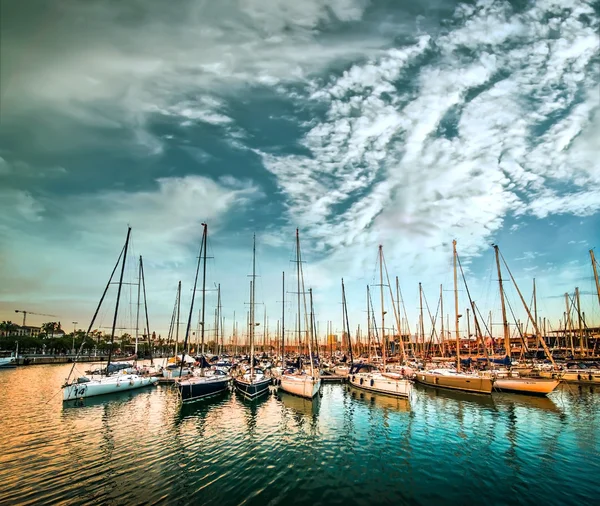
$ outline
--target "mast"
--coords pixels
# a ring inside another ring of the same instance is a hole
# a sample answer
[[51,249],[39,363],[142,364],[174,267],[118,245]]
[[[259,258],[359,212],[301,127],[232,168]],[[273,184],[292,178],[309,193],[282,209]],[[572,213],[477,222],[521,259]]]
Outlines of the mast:
[[443,287],[441,283],[440,285],[440,301],[441,323],[441,339],[440,346],[441,356],[445,356],[444,347],[444,319],[443,298]]
[[122,287],[127,254],[128,247],[131,231],[131,227],[128,227],[127,235],[125,244],[118,288],[115,309],[111,333],[111,344],[110,342],[109,352],[106,369],[106,375],[109,376],[109,368],[111,360],[113,347],[114,343],[114,336],[116,327],[120,298]]
[[282,353],[282,368],[284,368],[285,344],[285,273],[283,270],[282,275],[282,308],[281,331]]
[[503,256],[503,262],[516,289],[521,301],[524,308],[527,313],[529,319],[533,324],[536,333],[543,347],[547,357],[551,362],[553,367],[556,368],[556,364],[546,344],[544,337],[542,337],[537,323],[533,318],[530,310],[511,272]]
[[382,340],[382,355],[383,373],[386,369],[386,351],[385,328],[385,316],[384,303],[383,280],[383,258],[382,245],[379,245],[379,252],[380,274],[380,294],[381,306]]
[[498,279],[499,285],[502,314],[503,327],[505,346],[507,356],[511,359],[511,349],[509,328],[507,320],[505,303],[503,285],[500,262],[499,257],[499,253],[498,246],[494,244],[493,248],[494,248],[497,267]]
[[201,330],[201,354],[202,358],[201,367],[201,376],[204,376],[204,355],[205,351],[204,347],[205,341],[205,307],[206,299],[205,295],[206,291],[205,285],[206,285],[207,247],[207,234],[208,236],[207,224],[203,224],[204,229],[204,233],[203,235],[204,239],[203,256],[203,270],[202,291]]
[[194,304],[201,259],[205,246],[206,224],[202,224],[203,228],[203,233],[200,248],[196,269],[193,288],[192,292],[192,296],[190,304],[190,308],[186,327],[186,331],[182,351],[182,359],[180,367],[179,377],[181,378],[182,373],[184,364],[185,354],[187,353],[187,349],[193,314]]
[[371,322],[370,299],[369,285],[367,285],[367,333],[369,361],[372,357],[371,353],[372,351],[372,345]]
[[217,293],[217,304],[216,327],[216,353],[219,357],[222,345],[222,341],[220,341],[220,336],[222,328],[221,327],[221,299],[220,284],[219,282]]
[[344,319],[343,323],[346,328],[348,345],[350,356],[350,365],[353,366],[353,357],[352,346],[350,336],[348,316],[347,305],[346,299],[344,282],[342,277],[342,301],[344,309]]
[[176,337],[175,342],[175,350],[174,356],[177,357],[177,353],[178,337],[179,333],[180,317],[180,309],[181,287],[181,281],[178,282],[177,297],[177,307],[176,326],[175,333]]
[[589,252],[593,270],[598,300],[599,306],[600,304],[600,284],[597,267],[597,262],[596,262],[593,249],[590,249]]
[[454,282],[455,313],[455,321],[456,343],[457,372],[461,372],[460,351],[459,316],[458,286],[457,283],[457,263],[456,240],[453,240],[453,260]]
[[[533,297],[534,313],[534,317],[537,323],[538,321],[539,323],[538,317],[537,304],[536,283],[535,278],[533,278]],[[536,343],[536,354],[539,347],[539,340],[537,340]]]
[[255,326],[255,276],[256,278],[255,269],[256,245],[256,241],[255,234],[253,234],[253,249],[252,272],[252,278],[250,288],[251,288],[250,301],[250,363],[251,361],[250,370],[250,374],[251,382],[254,378],[254,358],[255,352],[254,348]]
[[575,294],[577,307],[578,319],[578,329],[580,345],[580,352],[581,356],[585,356],[584,347],[583,329],[582,320],[581,308],[580,301],[579,289],[577,286],[575,289]]
[[253,308],[254,306],[253,301],[254,283],[252,279],[250,282],[250,305],[249,328],[250,350],[250,376],[251,382],[254,377],[254,335]]
[[574,346],[573,341],[572,329],[571,310],[569,304],[569,297],[568,293],[565,293],[565,302],[566,306],[565,321],[565,327],[566,333],[568,333],[571,350],[573,357],[575,356]]
[[300,313],[301,315],[300,281],[300,264],[299,251],[300,247],[299,238],[299,231],[300,230],[296,229],[296,252],[297,274],[297,289],[298,293],[297,308],[297,322],[298,344],[298,349],[299,355],[301,348],[301,320]]
[[419,287],[420,309],[420,327],[422,342],[422,357],[425,358],[425,336],[424,329],[423,306],[423,299],[422,284],[423,283],[419,282]]
[[138,352],[139,328],[139,321],[140,303],[141,281],[141,277],[142,273],[141,271],[142,267],[141,260],[141,255],[139,260],[138,275],[138,287],[137,294],[136,317],[135,341],[135,352],[136,356]]
[[146,326],[148,334],[148,340],[150,357],[151,365],[153,365],[152,345],[151,340],[151,335],[150,331],[148,313],[146,293],[145,280],[144,272],[143,267],[142,257],[141,255],[139,260],[140,264],[140,268],[142,285],[143,291],[144,303]]

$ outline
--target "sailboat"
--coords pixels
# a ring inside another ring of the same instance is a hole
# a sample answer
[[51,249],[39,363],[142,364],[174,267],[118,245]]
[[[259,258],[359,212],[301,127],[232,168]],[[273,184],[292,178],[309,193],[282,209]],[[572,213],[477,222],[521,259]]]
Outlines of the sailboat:
[[[559,385],[559,379],[539,378],[522,378],[511,373],[505,377],[496,377],[494,384],[494,388],[499,391],[533,395],[546,395],[550,393]],[[509,329],[507,320],[502,275],[499,254],[499,249],[497,245],[493,245],[496,261],[499,285],[503,324],[504,337],[506,354],[509,364],[511,357],[511,346]],[[545,349],[547,348],[542,336],[538,334],[538,339],[542,340]],[[534,326],[537,332],[537,322]]]
[[[76,364],[75,360],[68,377],[62,387],[63,393],[63,401],[68,401],[130,390],[152,385],[157,383],[158,379],[154,377],[146,377],[130,373],[125,369],[115,374],[110,374],[111,368],[111,361],[121,292],[131,230],[129,226],[126,241],[115,266],[90,324],[86,336],[90,332],[122,257],[122,263],[112,327],[110,344],[105,376],[93,377],[83,376],[70,380]],[[84,340],[78,353],[82,350]]]
[[[373,392],[400,397],[409,397],[412,391],[412,383],[403,374],[392,372],[387,372],[386,365],[387,344],[385,338],[385,319],[383,281],[383,250],[380,244],[379,249],[380,277],[382,340],[382,371],[370,364],[352,364],[349,376],[350,385]],[[342,280],[343,307],[345,316],[344,321],[346,334],[348,339],[351,364],[353,361],[346,302],[344,285]],[[392,303],[394,308],[394,312],[397,318],[397,312],[392,296]]]
[[461,371],[460,349],[459,314],[457,272],[457,262],[456,241],[453,240],[454,293],[455,299],[455,320],[456,342],[456,370],[441,368],[418,371],[415,378],[417,382],[425,385],[468,392],[486,394],[491,394],[493,386],[493,379],[490,375],[484,374],[475,374],[465,373]]
[[181,378],[184,365],[183,359],[180,368],[180,378],[176,381],[176,385],[182,402],[185,403],[203,399],[223,393],[229,389],[231,382],[231,376],[223,371],[216,370],[206,371],[205,366],[207,362],[204,355],[205,351],[204,347],[205,343],[205,310],[207,243],[208,231],[207,224],[203,223],[203,232],[199,256],[196,270],[191,302],[182,354],[185,354],[188,345],[195,297],[201,261],[203,266],[202,292],[201,327],[201,355],[200,359],[201,367],[199,374],[194,373],[194,375],[188,378]]
[[[309,370],[305,371],[300,362],[298,368],[293,372],[289,371],[282,373],[279,383],[281,390],[299,396],[311,399],[318,393],[321,385],[321,380],[319,372],[314,366],[312,347],[313,335],[308,339],[309,361]],[[304,293],[304,286],[302,274],[299,232],[296,228],[296,250],[298,305],[297,331],[299,342],[302,342],[301,307],[301,297]],[[305,313],[306,315],[306,302],[304,298]]]
[[16,357],[11,355],[12,356],[6,357],[0,357],[0,368],[12,368],[17,366],[16,359]]
[[237,391],[243,396],[249,399],[254,399],[269,392],[269,386],[271,383],[271,378],[265,375],[263,371],[255,367],[255,350],[254,345],[255,325],[255,280],[256,276],[255,272],[256,240],[254,235],[253,242],[253,264],[250,294],[250,362],[249,371],[234,379],[234,385]]

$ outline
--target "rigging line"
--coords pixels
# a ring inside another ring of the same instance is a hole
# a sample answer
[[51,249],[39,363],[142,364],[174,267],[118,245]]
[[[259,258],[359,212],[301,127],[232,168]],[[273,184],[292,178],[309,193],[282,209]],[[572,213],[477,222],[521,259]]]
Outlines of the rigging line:
[[[471,297],[470,291],[466,282],[466,278],[463,270],[459,255],[456,253],[456,257],[466,291],[470,304],[472,308],[476,307]],[[480,341],[487,359],[488,364],[489,366],[489,357],[483,336],[479,335]],[[478,325],[477,319],[475,317],[476,327],[476,334]],[[493,337],[492,340],[493,342]]]
[[439,312],[440,306],[440,301],[438,300],[435,317],[433,319],[424,291],[422,291],[423,298],[429,315],[432,327],[430,333],[430,337],[427,345],[426,352],[433,346],[433,337],[438,337],[437,333],[436,324]]
[[122,248],[116,263],[110,276],[106,286],[90,323],[88,329],[83,338],[82,342],[73,362],[73,364],[66,380],[67,384],[75,368],[77,362],[77,358],[81,355],[86,339],[91,331],[106,295],[109,288],[111,284],[112,279],[117,269],[122,257],[126,247],[126,244]]
[[[505,299],[509,307],[512,316],[516,326],[522,343],[526,351],[529,352],[529,349],[525,340],[519,324],[518,323],[515,315],[509,300],[506,296],[506,293],[505,295]],[[506,353],[509,353],[508,349]]]

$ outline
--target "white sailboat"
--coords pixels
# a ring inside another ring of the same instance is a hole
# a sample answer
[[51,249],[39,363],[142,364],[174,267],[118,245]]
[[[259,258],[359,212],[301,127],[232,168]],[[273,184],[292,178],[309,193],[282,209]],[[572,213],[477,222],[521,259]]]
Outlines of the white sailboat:
[[[354,364],[348,375],[350,384],[358,388],[384,394],[401,397],[409,397],[412,391],[412,383],[406,376],[399,373],[388,372],[386,366],[387,343],[385,339],[385,318],[383,283],[383,252],[381,244],[379,250],[380,276],[381,311],[382,339],[382,370],[371,364]],[[346,316],[344,322],[348,331],[348,342],[350,343],[349,327],[347,319],[347,312],[344,287],[342,281],[344,311]],[[392,296],[392,302],[394,313],[397,319],[397,312]],[[351,343],[350,345],[350,354],[352,358]],[[370,321],[368,325],[370,329]]]
[[[308,338],[309,361],[309,366],[307,371],[300,365],[295,372],[284,372],[279,380],[281,389],[286,392],[303,397],[312,398],[319,392],[321,384],[321,380],[319,372],[314,366],[312,347],[312,335]],[[299,232],[296,228],[296,258],[297,270],[298,310],[297,329],[299,342],[302,342],[301,325],[301,294],[304,294],[304,286],[302,274]],[[306,302],[304,298],[305,314],[306,316]],[[312,327],[312,317],[311,319],[311,329]]]
[[136,389],[157,383],[158,379],[154,377],[144,377],[136,374],[130,373],[125,369],[115,374],[110,374],[111,359],[116,325],[128,247],[131,231],[129,226],[125,245],[114,268],[88,329],[87,335],[91,330],[100,308],[122,256],[122,263],[111,335],[111,341],[106,368],[107,376],[84,376],[70,380],[76,364],[76,360],[66,381],[62,387],[63,395],[63,401],[68,401]]

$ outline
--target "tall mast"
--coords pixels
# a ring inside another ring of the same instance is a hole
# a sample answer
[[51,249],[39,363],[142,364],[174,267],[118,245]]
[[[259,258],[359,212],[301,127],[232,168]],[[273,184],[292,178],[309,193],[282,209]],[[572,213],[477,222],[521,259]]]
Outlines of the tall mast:
[[500,296],[502,315],[504,337],[506,353],[509,358],[511,357],[511,348],[509,328],[507,320],[505,303],[503,285],[499,255],[498,246],[494,245],[495,256],[496,260],[498,277]]
[[368,348],[369,360],[371,360],[372,343],[371,328],[371,323],[370,302],[370,298],[369,287],[367,284],[367,330]]
[[382,340],[382,358],[383,370],[385,373],[386,367],[386,351],[385,328],[385,317],[384,302],[383,279],[383,258],[382,245],[379,245],[379,252],[380,274],[380,294],[381,306]]
[[503,257],[503,261],[506,268],[518,294],[524,308],[527,314],[529,319],[533,324],[536,333],[544,349],[544,351],[547,357],[551,362],[553,367],[556,368],[556,364],[549,349],[546,344],[545,339],[541,335],[537,322],[533,320],[533,317],[529,308],[512,274],[504,258]]
[[206,281],[207,253],[207,234],[208,236],[207,224],[203,224],[204,230],[203,238],[204,243],[203,250],[203,269],[202,292],[201,331],[201,353],[202,357],[201,370],[201,376],[204,376],[204,355],[205,351],[204,347],[205,341],[205,299],[206,287],[205,289]]
[[136,317],[135,341],[135,354],[137,355],[138,351],[139,329],[139,316],[140,308],[141,286],[141,274],[142,276],[141,270],[142,268],[141,257],[140,255],[138,270],[138,287],[137,294]]
[[124,247],[124,251],[119,282],[117,295],[112,327],[111,334],[111,341],[109,349],[109,352],[106,369],[106,375],[108,376],[109,372],[109,368],[111,360],[114,341],[114,336],[115,332],[118,313],[119,304],[123,281],[124,272],[126,261],[127,253],[131,230],[131,227],[128,227],[126,242]]
[[349,323],[348,318],[348,314],[344,283],[342,278],[342,295],[343,301],[342,299],[344,310],[344,320],[343,324],[345,325],[347,334],[347,339],[350,356],[350,364],[353,365],[353,356],[352,345],[350,337]]
[[578,319],[578,329],[580,345],[580,352],[581,356],[585,356],[584,347],[583,329],[582,320],[581,308],[580,303],[579,289],[577,286],[575,289],[575,294],[577,307]]
[[252,381],[254,374],[254,333],[253,310],[253,302],[254,282],[252,279],[250,282],[250,305],[249,328],[250,350],[250,377]]
[[282,353],[282,368],[284,368],[285,344],[285,272],[282,272],[282,308],[281,331]]
[[296,252],[297,274],[297,290],[298,294],[297,307],[297,322],[298,344],[298,351],[300,354],[302,340],[301,342],[301,299],[300,288],[301,284],[300,277],[300,264],[299,251],[300,247],[299,238],[299,231],[300,230],[296,229]]
[[591,248],[589,251],[593,271],[598,299],[599,306],[600,304],[600,284],[597,267],[597,263],[595,259],[594,252]]
[[[536,287],[536,282],[534,277],[533,280],[533,296],[534,314],[535,321],[538,322],[537,300]],[[538,349],[540,344],[539,339],[536,342],[536,354]]]
[[572,328],[571,311],[569,303],[569,297],[568,293],[565,293],[565,302],[566,306],[565,321],[565,329],[566,333],[568,333],[571,350],[573,357],[575,354],[573,341]]
[[251,381],[254,377],[254,348],[255,326],[255,276],[256,278],[255,269],[256,245],[255,233],[253,236],[253,249],[252,272],[250,304],[250,358],[251,364],[250,369],[250,373]]
[[425,338],[424,329],[423,306],[423,299],[422,284],[423,283],[419,282],[419,286],[420,308],[420,327],[422,342],[422,353],[423,359],[425,356]]
[[460,345],[459,322],[459,305],[458,296],[457,273],[457,263],[456,240],[453,240],[453,260],[454,282],[455,311],[455,322],[456,344],[457,372],[461,370],[460,353]]
[[146,293],[145,280],[144,272],[143,267],[142,256],[140,256],[140,268],[142,284],[143,293],[146,325],[147,331],[150,356],[151,365],[153,365],[152,345],[151,338],[148,313]]
[[440,285],[440,301],[441,323],[441,337],[440,348],[441,356],[445,356],[444,349],[444,319],[443,298],[443,287],[441,283]]
[[177,349],[179,332],[180,320],[180,309],[181,287],[181,281],[178,282],[177,297],[177,307],[176,312],[177,310],[176,323],[175,334],[176,336],[175,341],[175,345],[174,356],[177,357]]
[[187,352],[188,341],[191,328],[191,323],[193,315],[194,304],[200,265],[201,260],[205,245],[206,225],[202,223],[203,229],[203,234],[201,242],[200,250],[197,263],[190,307],[183,346],[182,351],[182,358],[179,375],[181,378],[184,363],[185,355]]
[[217,305],[216,331],[216,354],[220,356],[220,350],[223,343],[220,341],[221,327],[221,300],[220,283],[218,284]]

